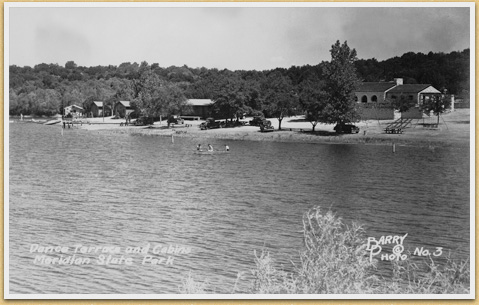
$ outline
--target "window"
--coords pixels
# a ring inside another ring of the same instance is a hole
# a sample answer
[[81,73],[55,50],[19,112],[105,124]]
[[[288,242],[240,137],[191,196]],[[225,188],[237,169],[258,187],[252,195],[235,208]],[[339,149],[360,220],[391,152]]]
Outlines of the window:
[[362,95],[361,102],[363,103],[367,103],[367,97],[365,94],[363,97]]
[[414,99],[413,95],[409,95],[408,98],[409,100],[413,100]]
[[371,97],[371,101],[373,102],[377,102],[377,97],[378,96],[374,95]]

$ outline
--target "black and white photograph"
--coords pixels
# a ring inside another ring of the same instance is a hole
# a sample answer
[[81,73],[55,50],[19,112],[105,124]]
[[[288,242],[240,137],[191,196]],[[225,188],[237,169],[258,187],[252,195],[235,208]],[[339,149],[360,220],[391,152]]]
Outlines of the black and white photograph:
[[348,3],[181,2],[77,3],[8,2],[4,4],[4,294],[6,299],[474,299],[475,295],[475,23],[474,2]]

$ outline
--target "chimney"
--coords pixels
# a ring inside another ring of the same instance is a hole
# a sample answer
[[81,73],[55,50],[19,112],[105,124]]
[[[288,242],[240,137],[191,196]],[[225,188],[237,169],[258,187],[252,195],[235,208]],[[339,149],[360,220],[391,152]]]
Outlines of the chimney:
[[403,78],[394,78],[395,81],[397,86],[399,85],[403,85]]

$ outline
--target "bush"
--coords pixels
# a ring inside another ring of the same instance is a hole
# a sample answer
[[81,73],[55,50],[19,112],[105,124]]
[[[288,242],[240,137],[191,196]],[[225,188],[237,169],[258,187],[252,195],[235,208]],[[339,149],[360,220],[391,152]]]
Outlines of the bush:
[[274,268],[274,261],[267,252],[263,252],[259,257],[255,255],[256,269],[252,271],[255,278],[253,286],[253,293],[274,294],[278,293],[297,294],[350,294],[354,293],[363,294],[462,294],[469,293],[469,286],[470,276],[468,260],[456,263],[449,256],[444,264],[440,265],[433,261],[431,257],[423,258],[420,264],[408,259],[404,261],[392,262],[393,273],[391,278],[383,278],[375,275],[376,261],[370,262],[366,249],[367,243],[364,230],[358,224],[354,223],[350,226],[345,225],[342,220],[330,211],[322,214],[318,206],[303,215],[303,234],[305,250],[300,253],[300,263],[290,273]]
[[191,273],[192,272],[188,272],[188,277],[183,279],[181,285],[179,286],[179,290],[181,294],[203,294],[207,293],[207,287],[209,286],[208,282],[202,282],[194,279]]
[[419,265],[410,261],[393,262],[393,278],[386,288],[385,284],[381,290],[389,290],[389,292],[377,292],[380,293],[422,294],[465,294],[469,293],[470,274],[469,267],[469,260],[458,263],[451,259],[451,256],[447,257],[445,263],[441,265],[438,264],[429,256],[423,264]]
[[294,272],[289,274],[283,271],[278,271],[272,266],[273,262],[268,253],[263,253],[256,260],[257,269],[252,272],[256,279],[253,290],[259,293],[291,293],[324,294],[347,293],[371,293],[378,282],[378,278],[367,271],[375,265],[368,260],[364,232],[360,226],[354,223],[349,227],[344,224],[341,218],[337,217],[330,211],[323,215],[319,207],[311,210],[303,215],[303,234],[305,249],[300,254],[300,265],[296,266]]

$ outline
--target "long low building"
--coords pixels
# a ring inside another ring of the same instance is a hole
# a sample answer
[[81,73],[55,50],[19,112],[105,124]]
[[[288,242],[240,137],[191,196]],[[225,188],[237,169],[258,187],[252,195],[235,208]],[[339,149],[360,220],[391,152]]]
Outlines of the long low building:
[[183,116],[187,116],[198,117],[202,119],[206,119],[206,118],[211,116],[212,114],[212,107],[214,103],[211,99],[189,99],[187,103],[191,106],[191,110],[187,113],[183,114]]

